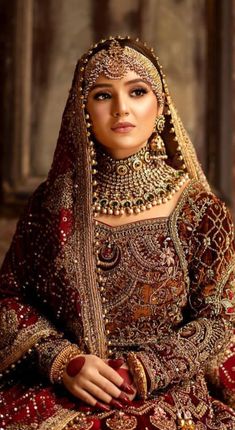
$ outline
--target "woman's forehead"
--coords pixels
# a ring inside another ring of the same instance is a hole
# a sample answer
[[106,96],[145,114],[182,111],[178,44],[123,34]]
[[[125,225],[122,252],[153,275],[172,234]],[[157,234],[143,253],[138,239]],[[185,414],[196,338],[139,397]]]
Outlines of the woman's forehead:
[[163,85],[160,73],[151,60],[149,59],[143,54],[128,46],[121,47],[117,41],[113,41],[107,50],[103,49],[97,52],[90,58],[85,67],[84,78],[83,94],[85,101],[87,98],[89,93],[96,83],[100,81],[101,77],[101,74],[105,75],[105,82],[110,84],[111,80],[117,81],[122,78],[126,79],[127,73],[133,74],[132,77],[137,78],[142,78],[143,82],[148,83],[155,94],[160,104],[163,105],[163,99],[162,95],[163,91]]
[[118,79],[111,79],[106,76],[103,73],[99,75],[94,84],[92,89],[91,90],[98,85],[103,84],[109,86],[114,86],[122,84],[124,85],[126,84],[133,83],[142,82],[151,86],[149,82],[145,80],[138,74],[134,71],[128,70],[126,74],[122,77]]

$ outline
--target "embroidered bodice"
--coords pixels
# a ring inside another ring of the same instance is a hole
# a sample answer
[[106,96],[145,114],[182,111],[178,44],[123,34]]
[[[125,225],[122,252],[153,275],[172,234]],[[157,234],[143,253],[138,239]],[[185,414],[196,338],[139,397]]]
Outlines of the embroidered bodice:
[[173,327],[178,325],[182,320],[182,309],[187,303],[187,286],[184,279],[184,273],[169,230],[168,218],[141,221],[114,228],[101,223],[96,226],[99,237],[100,246],[99,253],[100,266],[102,273],[104,287],[101,293],[108,322],[106,326],[110,333],[109,338],[112,345],[118,348],[122,347],[127,348],[137,347],[152,342],[157,342],[162,333],[166,334]]

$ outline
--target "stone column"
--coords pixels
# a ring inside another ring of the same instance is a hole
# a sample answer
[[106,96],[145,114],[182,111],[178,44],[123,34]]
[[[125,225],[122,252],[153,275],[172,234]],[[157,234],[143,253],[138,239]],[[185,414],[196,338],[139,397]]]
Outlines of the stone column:
[[[92,42],[91,1],[63,0],[50,0],[49,3],[38,0],[34,0],[35,4],[34,11],[34,51],[33,76],[32,84],[33,88],[33,100],[31,146],[31,167],[33,176],[45,176],[50,166],[60,126],[62,113],[65,105],[77,60],[79,59],[83,52],[87,50]],[[43,14],[42,5],[43,2],[46,9]]]

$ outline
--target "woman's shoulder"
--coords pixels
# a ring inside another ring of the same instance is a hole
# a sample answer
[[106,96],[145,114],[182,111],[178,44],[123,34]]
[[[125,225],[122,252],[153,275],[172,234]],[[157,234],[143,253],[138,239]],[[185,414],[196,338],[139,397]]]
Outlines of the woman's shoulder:
[[220,223],[224,218],[231,220],[231,216],[224,202],[212,191],[204,186],[204,184],[197,180],[190,180],[187,186],[184,190],[181,196],[180,200],[176,209],[176,214],[177,219],[191,224],[196,227],[200,224],[205,220],[213,222],[217,221]]
[[196,203],[198,205],[206,204],[210,204],[216,201],[221,202],[222,204],[222,202],[219,198],[209,187],[209,184],[207,188],[203,183],[198,180],[194,179],[189,180],[189,181],[182,194],[182,199],[185,203],[192,204]]

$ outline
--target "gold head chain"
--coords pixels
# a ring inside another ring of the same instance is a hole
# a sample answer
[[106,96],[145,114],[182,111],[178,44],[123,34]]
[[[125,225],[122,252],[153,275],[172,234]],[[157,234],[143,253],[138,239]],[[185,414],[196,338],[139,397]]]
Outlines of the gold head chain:
[[121,47],[118,41],[113,40],[107,50],[103,49],[95,54],[89,61],[86,67],[84,77],[85,81],[84,96],[86,100],[90,90],[100,75],[103,74],[110,79],[122,79],[128,71],[133,71],[139,75],[144,80],[150,84],[155,94],[160,105],[163,105],[163,88],[161,78],[156,68],[149,59],[139,52],[127,46]]

